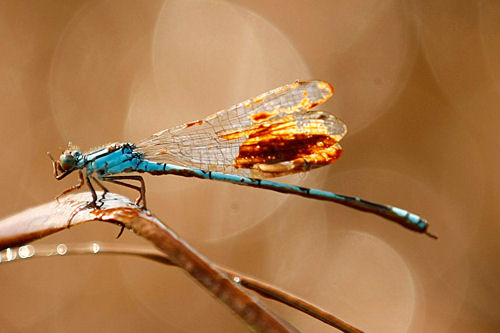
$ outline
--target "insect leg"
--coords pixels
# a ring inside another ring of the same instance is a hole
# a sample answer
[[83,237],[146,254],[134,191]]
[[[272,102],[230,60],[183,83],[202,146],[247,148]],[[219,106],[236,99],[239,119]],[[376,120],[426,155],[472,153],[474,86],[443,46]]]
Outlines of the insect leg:
[[[101,178],[105,181],[106,181],[127,187],[137,190],[139,192],[139,196],[136,200],[135,204],[139,205],[142,200],[142,208],[146,208],[145,185],[143,178],[140,176],[105,176]],[[120,181],[121,180],[135,180],[140,182],[142,186],[137,186],[133,185]]]
[[97,178],[92,175],[90,176],[95,183],[103,190],[104,194],[108,193],[109,191]]
[[[109,190],[99,181],[100,180],[92,175],[90,176],[94,182],[95,181],[98,186],[104,191],[103,196],[104,197],[107,192],[108,194]],[[117,236],[116,235],[116,239],[120,238],[124,230],[125,226],[124,224],[120,224],[121,226],[121,228]]]
[[[92,195],[92,201],[88,202],[86,205],[75,210],[68,221],[67,228],[71,228],[71,223],[75,215],[79,212],[88,208],[96,208],[97,206],[97,195],[93,186],[90,179],[91,178],[106,192],[108,191],[98,180],[93,176],[86,175],[86,181]],[[80,169],[79,171],[80,183],[62,193],[64,194],[77,188],[80,188],[84,183],[83,173]]]
[[[78,184],[74,185],[69,188],[65,190],[60,194],[56,197],[57,202],[58,201],[60,197],[68,193],[81,188],[83,186],[84,182],[83,174],[81,170],[78,171],[79,180]],[[57,177],[55,178],[59,180]]]
[[91,192],[93,200],[89,206],[91,205],[95,206],[97,201],[97,195],[93,186],[88,175],[86,176],[87,184]]

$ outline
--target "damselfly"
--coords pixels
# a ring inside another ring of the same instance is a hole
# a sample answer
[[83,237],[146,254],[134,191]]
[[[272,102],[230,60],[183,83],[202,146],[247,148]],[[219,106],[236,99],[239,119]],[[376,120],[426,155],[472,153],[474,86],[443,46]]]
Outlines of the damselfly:
[[[347,132],[346,125],[338,118],[328,113],[311,109],[333,96],[333,88],[329,83],[320,81],[294,82],[275,89],[216,113],[204,119],[161,131],[138,143],[115,143],[84,153],[71,146],[63,152],[58,161],[52,158],[55,178],[59,181],[78,169],[79,183],[64,191],[61,195],[80,188],[86,182],[93,196],[93,205],[97,203],[97,195],[91,182],[94,182],[106,192],[101,180],[129,187],[140,192],[136,202],[146,207],[145,184],[140,175],[115,175],[120,173],[145,172],[155,175],[173,174],[182,176],[216,180],[339,203],[363,211],[370,212],[395,222],[408,229],[435,237],[427,231],[428,224],[425,219],[400,208],[371,202],[357,197],[341,195],[330,192],[274,182],[263,179],[301,172],[333,163],[341,156],[342,148],[338,143]],[[140,182],[140,187],[123,181],[132,180]]]

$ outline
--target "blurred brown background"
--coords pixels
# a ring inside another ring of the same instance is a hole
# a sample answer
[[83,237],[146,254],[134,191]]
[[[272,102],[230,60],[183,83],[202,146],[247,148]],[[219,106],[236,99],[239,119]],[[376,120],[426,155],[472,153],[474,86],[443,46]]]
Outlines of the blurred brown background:
[[[492,332],[500,330],[499,199],[500,1],[480,1],[249,1],[181,0],[167,1],[4,1],[0,2],[0,71],[1,211],[3,217],[48,201],[77,180],[75,176],[60,182],[54,181],[46,150],[58,154],[70,140],[85,150],[114,141],[135,141],[165,128],[204,117],[250,97],[295,80],[322,79],[335,85],[335,97],[321,108],[336,114],[348,124],[350,134],[343,140],[344,155],[335,165],[282,181],[354,195],[412,210],[429,219],[431,231],[440,235],[438,242],[405,230],[378,217],[327,203],[200,180],[147,176],[149,208],[190,243],[214,262],[239,270],[301,296],[369,332]],[[0,266],[0,332],[247,332],[246,326],[181,271],[143,260],[115,256],[40,259]],[[47,238],[42,243],[75,242],[96,240],[128,244],[145,243],[129,232],[116,241],[117,227],[91,223]],[[268,302],[275,311],[305,332],[331,332],[335,330],[298,312]],[[135,193],[113,188],[134,197]]]

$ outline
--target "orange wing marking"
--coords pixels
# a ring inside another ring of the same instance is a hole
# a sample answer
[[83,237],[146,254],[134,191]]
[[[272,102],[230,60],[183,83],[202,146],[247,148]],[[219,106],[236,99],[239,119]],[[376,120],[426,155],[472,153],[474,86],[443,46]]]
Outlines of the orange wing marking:
[[185,128],[188,128],[196,125],[200,125],[203,124],[203,120],[197,120],[199,121],[195,121],[190,123],[185,124]]
[[273,116],[278,114],[278,111],[273,111],[275,112],[263,112],[256,114],[250,115],[251,119],[255,122],[261,122]]
[[316,120],[299,127],[293,117],[289,116],[272,123],[262,123],[244,131],[225,134],[220,137],[229,140],[240,138],[244,136],[248,137],[241,145],[239,149],[239,155],[235,158],[233,166],[237,168],[257,169],[263,172],[272,173],[287,173],[304,171],[332,163],[341,156],[342,149],[338,143],[338,136],[329,134],[321,119]]

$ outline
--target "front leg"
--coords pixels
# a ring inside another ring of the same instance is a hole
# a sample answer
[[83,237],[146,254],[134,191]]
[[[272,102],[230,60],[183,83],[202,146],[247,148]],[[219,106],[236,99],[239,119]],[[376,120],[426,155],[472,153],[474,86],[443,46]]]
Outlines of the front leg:
[[[95,180],[96,180],[93,176],[86,175],[87,184],[89,188],[92,195],[92,201],[88,202],[86,205],[75,210],[74,211],[68,221],[67,227],[68,229],[71,227],[71,223],[75,215],[79,212],[88,208],[96,208],[97,206],[97,195],[93,186],[90,180],[90,177]],[[83,174],[81,170],[79,170],[80,183],[67,190],[63,192],[60,196],[77,188],[81,188],[84,182]],[[102,187],[104,191],[107,191],[107,189],[103,187]],[[98,183],[101,187],[101,184],[97,181],[95,182]]]
[[[81,188],[82,187],[84,183],[84,179],[83,174],[81,170],[79,170],[78,174],[79,178],[79,182],[75,185],[74,185],[69,188],[65,190],[55,198],[58,202],[60,197],[68,193]],[[56,175],[56,179],[61,180],[57,177]]]

